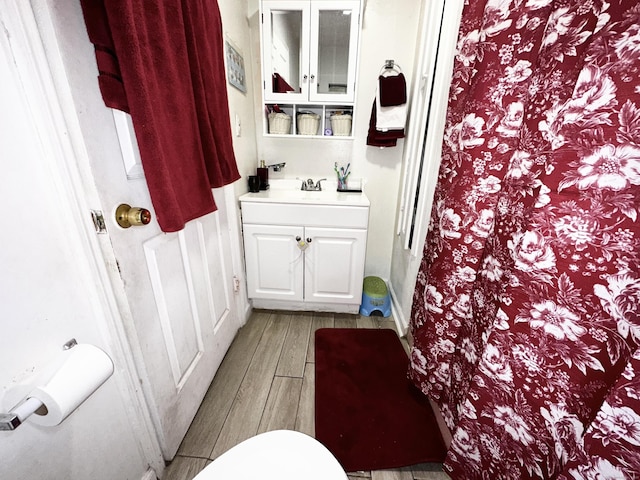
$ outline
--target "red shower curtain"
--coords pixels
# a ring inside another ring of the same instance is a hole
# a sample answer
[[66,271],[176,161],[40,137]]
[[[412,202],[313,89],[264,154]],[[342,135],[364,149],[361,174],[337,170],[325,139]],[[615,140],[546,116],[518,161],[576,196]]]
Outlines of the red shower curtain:
[[565,0],[487,0],[471,2],[464,9],[451,89],[441,165],[430,226],[415,292],[410,327],[414,342],[409,373],[413,381],[439,405],[454,437],[444,466],[453,478],[636,478],[640,473],[640,362],[640,226],[640,10],[639,1]]

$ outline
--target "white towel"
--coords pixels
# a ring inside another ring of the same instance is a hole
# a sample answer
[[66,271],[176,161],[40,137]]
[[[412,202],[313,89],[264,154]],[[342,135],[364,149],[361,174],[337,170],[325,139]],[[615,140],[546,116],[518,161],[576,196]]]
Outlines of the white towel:
[[[390,130],[401,130],[405,128],[407,113],[407,104],[385,107],[380,106],[380,98],[379,85],[376,89],[376,130],[384,132]],[[380,74],[383,76],[397,76],[400,72],[395,70],[387,69]]]

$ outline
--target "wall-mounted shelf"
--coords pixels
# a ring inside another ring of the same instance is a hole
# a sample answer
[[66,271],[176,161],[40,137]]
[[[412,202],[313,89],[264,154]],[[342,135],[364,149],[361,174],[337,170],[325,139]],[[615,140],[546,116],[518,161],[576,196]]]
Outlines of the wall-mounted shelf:
[[[271,136],[314,138],[340,138],[344,139],[353,138],[353,105],[283,104],[265,104],[265,134]],[[274,110],[280,110],[279,114]]]

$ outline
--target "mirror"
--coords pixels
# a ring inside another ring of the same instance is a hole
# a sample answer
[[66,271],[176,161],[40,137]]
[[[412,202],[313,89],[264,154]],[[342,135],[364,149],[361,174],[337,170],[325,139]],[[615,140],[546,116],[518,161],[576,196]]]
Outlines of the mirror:
[[[272,92],[278,94],[288,93],[295,94],[302,92],[308,82],[312,94],[329,94],[344,95],[347,91],[349,72],[350,49],[354,48],[352,41],[352,9],[331,10],[322,8],[312,9],[312,14],[317,16],[310,22],[318,27],[311,42],[311,53],[303,50],[308,45],[309,25],[305,25],[305,11],[301,10],[281,8],[269,8],[270,22],[269,50],[264,53],[270,55]],[[312,65],[306,65],[307,58],[311,59]]]
[[349,54],[351,34],[351,10],[320,10],[318,22],[319,28],[317,52],[318,51],[317,93],[328,94],[343,94],[347,92],[347,87],[349,64]]
[[273,93],[300,93],[301,67],[300,63],[301,51],[302,11],[288,10],[271,10],[271,56]]

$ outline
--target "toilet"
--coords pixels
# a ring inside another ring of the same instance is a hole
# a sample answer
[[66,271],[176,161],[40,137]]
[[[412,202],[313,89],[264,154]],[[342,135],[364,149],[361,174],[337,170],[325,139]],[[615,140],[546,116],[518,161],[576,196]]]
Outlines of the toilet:
[[257,435],[244,441],[227,451],[202,470],[193,480],[301,480],[347,480],[347,475],[331,452],[314,438],[299,432],[287,430],[276,430]]

